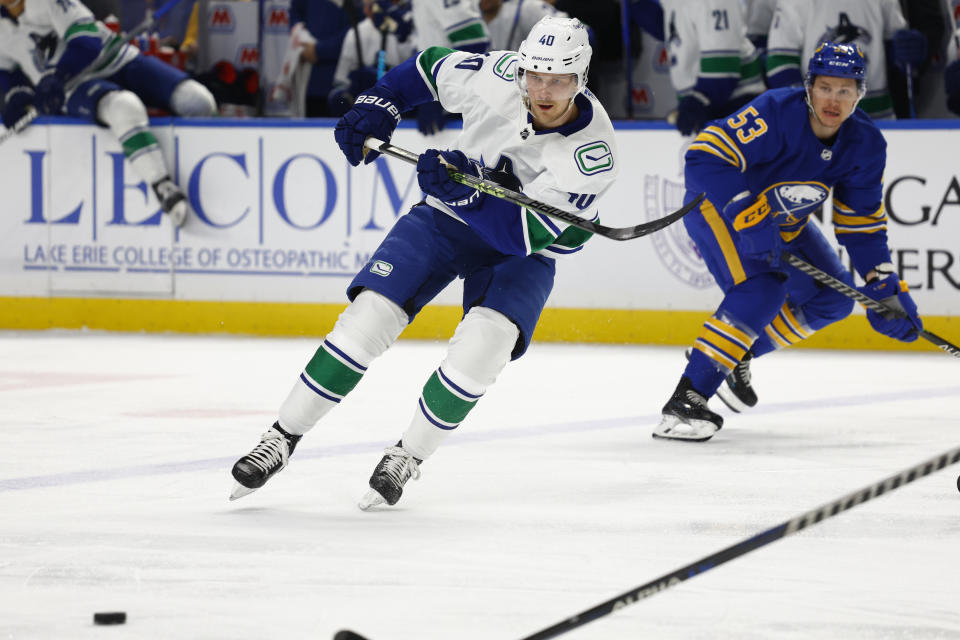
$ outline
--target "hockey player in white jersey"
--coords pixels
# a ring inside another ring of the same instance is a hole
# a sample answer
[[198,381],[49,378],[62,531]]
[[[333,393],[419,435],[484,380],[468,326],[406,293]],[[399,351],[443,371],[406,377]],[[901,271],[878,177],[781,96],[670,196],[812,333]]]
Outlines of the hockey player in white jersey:
[[373,360],[385,351],[420,310],[455,278],[463,278],[463,317],[451,339],[445,359],[428,376],[408,427],[395,446],[388,447],[370,479],[370,489],[359,504],[363,509],[399,501],[405,482],[420,475],[420,466],[463,421],[509,361],[523,355],[553,285],[556,258],[579,252],[591,234],[452,181],[447,166],[476,175],[482,174],[538,200],[590,220],[598,220],[599,202],[618,174],[614,129],[602,105],[585,87],[591,52],[585,27],[578,20],[546,17],[535,25],[517,52],[496,51],[480,55],[432,46],[388,73],[336,124],[335,138],[352,166],[373,161],[377,152],[363,152],[366,138],[389,140],[404,111],[437,99],[450,111],[463,113],[464,127],[452,150],[427,149],[417,164],[419,185],[428,198],[401,217],[348,288],[349,305],[295,383],[272,426],[258,445],[233,466],[234,499],[253,491],[285,467],[299,439],[352,390]]
[[823,41],[858,45],[867,60],[866,94],[858,106],[873,118],[893,118],[893,104],[888,87],[886,42],[892,42],[891,53],[894,62],[902,66],[911,61],[913,52],[926,46],[926,38],[918,31],[909,29],[897,0],[779,0],[769,32],[767,60],[767,80],[770,87],[802,86],[804,77],[807,72],[806,63]]
[[145,105],[162,108],[179,115],[194,116],[214,115],[216,108],[214,98],[208,90],[183,72],[156,59],[143,56],[93,17],[92,13],[77,0],[0,0],[0,91],[3,95],[2,119],[5,126],[11,127],[34,109],[49,115],[68,114],[108,126],[118,138],[125,154],[138,174],[151,185],[164,211],[178,227],[183,224],[190,210],[186,196],[171,178],[157,140],[150,131]]
[[[411,19],[389,15],[404,8],[390,0],[384,4],[389,7],[384,11],[375,0],[364,0],[365,19],[359,22],[356,29],[349,30],[344,38],[333,79],[333,83],[328,99],[328,110],[333,115],[339,117],[351,108],[354,98],[377,81],[378,65],[382,54],[383,71],[391,69],[410,57],[416,49]],[[356,40],[359,34],[359,46]],[[358,59],[358,55],[362,55],[362,60]]]
[[740,0],[663,0],[666,43],[670,57],[670,76],[678,98],[676,127],[683,136],[695,134],[710,120],[727,115],[764,91],[762,70],[758,52],[746,36],[746,29]]
[[515,51],[530,29],[541,19],[546,16],[569,17],[566,13],[558,10],[543,0],[480,0],[480,9],[492,42],[490,46],[492,50],[506,50]]
[[[476,53],[484,53],[490,49],[490,37],[478,6],[478,0],[411,0],[412,13],[418,51],[422,51],[432,46],[438,46]],[[449,115],[435,101],[423,105],[416,111],[417,129],[425,135],[432,135],[444,129]]]
[[490,38],[480,12],[477,0],[415,0],[411,2],[414,27],[417,33],[417,41],[420,51],[432,46],[442,46],[477,53],[486,52],[490,47]]

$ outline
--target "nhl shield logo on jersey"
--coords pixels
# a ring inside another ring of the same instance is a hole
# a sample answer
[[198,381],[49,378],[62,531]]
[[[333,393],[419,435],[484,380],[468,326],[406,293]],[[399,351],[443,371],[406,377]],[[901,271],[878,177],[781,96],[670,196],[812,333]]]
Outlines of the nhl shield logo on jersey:
[[821,183],[815,182],[796,182],[794,183],[782,183],[769,188],[765,193],[773,211],[780,212],[799,217],[809,214],[826,200],[829,194],[829,189]]
[[821,158],[825,161],[830,161],[832,158],[832,151],[829,149],[823,149],[821,153]]

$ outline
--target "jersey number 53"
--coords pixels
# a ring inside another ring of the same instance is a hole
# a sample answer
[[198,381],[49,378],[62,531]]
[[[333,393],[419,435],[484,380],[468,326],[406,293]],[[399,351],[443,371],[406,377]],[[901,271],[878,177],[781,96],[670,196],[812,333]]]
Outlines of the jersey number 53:
[[735,116],[727,119],[727,125],[736,131],[736,138],[743,144],[747,144],[768,131],[768,127],[765,121],[761,118],[756,110],[754,106],[749,106]]

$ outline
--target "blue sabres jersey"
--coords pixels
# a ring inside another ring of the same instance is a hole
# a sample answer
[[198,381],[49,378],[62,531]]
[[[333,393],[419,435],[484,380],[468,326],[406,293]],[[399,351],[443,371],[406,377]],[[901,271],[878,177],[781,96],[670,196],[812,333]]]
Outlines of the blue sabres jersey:
[[888,247],[882,193],[886,143],[879,129],[864,112],[858,109],[841,126],[835,140],[829,146],[815,136],[810,125],[804,89],[785,88],[768,91],[728,118],[711,121],[696,138],[685,155],[685,177],[688,200],[703,191],[718,213],[736,196],[747,191],[755,197],[765,194],[786,243],[796,237],[833,190],[833,226],[839,242],[846,247],[858,272],[863,275],[879,264],[891,261]]

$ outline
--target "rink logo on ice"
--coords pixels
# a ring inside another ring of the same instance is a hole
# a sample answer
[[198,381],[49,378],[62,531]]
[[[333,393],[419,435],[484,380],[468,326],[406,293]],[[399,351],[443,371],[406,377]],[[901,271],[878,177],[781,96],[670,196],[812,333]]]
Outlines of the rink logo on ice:
[[370,268],[370,272],[374,274],[379,276],[386,277],[390,275],[393,269],[393,265],[389,263],[379,260],[374,262]]
[[611,170],[614,165],[614,161],[611,149],[608,144],[603,141],[596,141],[581,146],[575,152],[575,157],[578,168],[582,173],[588,176]]

